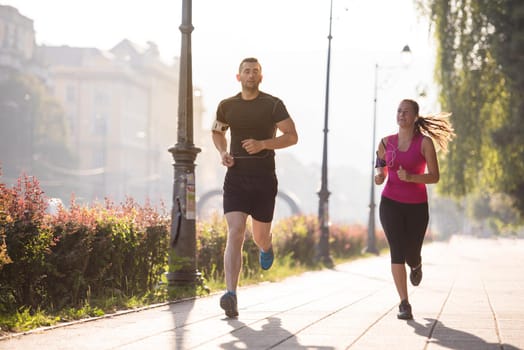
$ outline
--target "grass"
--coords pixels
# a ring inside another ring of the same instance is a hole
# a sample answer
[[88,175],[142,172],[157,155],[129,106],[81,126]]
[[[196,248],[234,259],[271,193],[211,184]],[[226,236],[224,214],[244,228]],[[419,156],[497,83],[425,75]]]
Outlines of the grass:
[[29,308],[23,308],[14,314],[8,315],[0,315],[0,323],[2,330],[1,334],[8,331],[21,332],[36,328],[57,324],[60,320],[60,316],[56,316],[48,315],[45,311],[38,310],[35,312],[30,312]]
[[56,325],[60,323],[67,322],[94,317],[99,317],[107,314],[111,314],[119,310],[132,309],[159,302],[166,301],[166,297],[167,293],[157,292],[157,296],[151,296],[152,292],[140,297],[134,296],[129,297],[121,296],[117,297],[113,296],[109,296],[103,299],[86,301],[83,306],[76,308],[66,308],[56,312],[40,310],[31,311],[29,307],[25,307],[12,314],[0,314],[0,337],[9,333],[14,333],[25,332],[37,328]]

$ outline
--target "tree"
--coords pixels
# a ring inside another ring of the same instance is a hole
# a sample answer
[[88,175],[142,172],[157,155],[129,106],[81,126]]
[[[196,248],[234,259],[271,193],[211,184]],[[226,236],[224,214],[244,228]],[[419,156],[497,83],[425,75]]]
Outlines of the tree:
[[[55,182],[59,178],[47,164],[71,168],[74,161],[74,157],[68,147],[68,130],[63,110],[60,105],[52,96],[42,82],[33,76],[15,73],[12,77],[0,83],[0,166],[3,172],[3,176],[12,182],[23,173],[32,176],[36,176],[42,184]],[[48,196],[70,197],[70,192],[62,186],[55,186],[56,190],[49,191]]]
[[459,197],[476,192],[503,193],[510,195],[522,219],[524,213],[524,4],[521,0],[422,0],[417,2],[430,17],[435,26],[438,50],[437,49],[436,78],[441,88],[440,101],[443,109],[453,112],[453,123],[457,137],[450,145],[449,152],[442,161],[442,179],[438,188],[441,193]]

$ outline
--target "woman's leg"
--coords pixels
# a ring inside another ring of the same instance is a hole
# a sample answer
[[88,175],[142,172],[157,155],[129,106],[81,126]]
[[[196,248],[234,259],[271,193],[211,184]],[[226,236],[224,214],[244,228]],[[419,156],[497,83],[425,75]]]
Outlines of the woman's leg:
[[381,200],[379,210],[381,223],[383,227],[390,248],[391,262],[391,270],[395,285],[401,301],[408,299],[407,286],[407,278],[405,266],[405,249],[403,237],[406,230],[404,216],[402,209],[402,204],[383,197]]
[[412,269],[421,265],[421,252],[426,231],[429,219],[428,208],[427,202],[422,204],[411,205],[410,214],[407,218],[406,233],[407,237],[406,246],[406,262]]
[[399,264],[391,263],[391,269],[395,285],[401,301],[404,300],[408,300],[407,279],[407,275],[406,271],[405,264]]

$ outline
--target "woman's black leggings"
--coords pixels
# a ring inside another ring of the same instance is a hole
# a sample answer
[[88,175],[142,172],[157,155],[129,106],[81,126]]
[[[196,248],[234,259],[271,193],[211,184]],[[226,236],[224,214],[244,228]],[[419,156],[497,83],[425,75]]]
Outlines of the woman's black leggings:
[[379,209],[380,220],[390,247],[391,263],[396,264],[402,264],[406,263],[411,267],[417,267],[421,262],[421,251],[424,238],[429,219],[428,207],[428,203],[412,204],[398,202],[382,196]]

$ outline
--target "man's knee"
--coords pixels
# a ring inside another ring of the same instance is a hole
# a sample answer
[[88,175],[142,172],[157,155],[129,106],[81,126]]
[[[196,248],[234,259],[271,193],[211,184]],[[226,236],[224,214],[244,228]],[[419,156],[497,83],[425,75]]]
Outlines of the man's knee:
[[232,244],[235,246],[241,246],[243,243],[245,236],[245,230],[241,228],[230,228],[228,234],[227,240],[228,244]]

